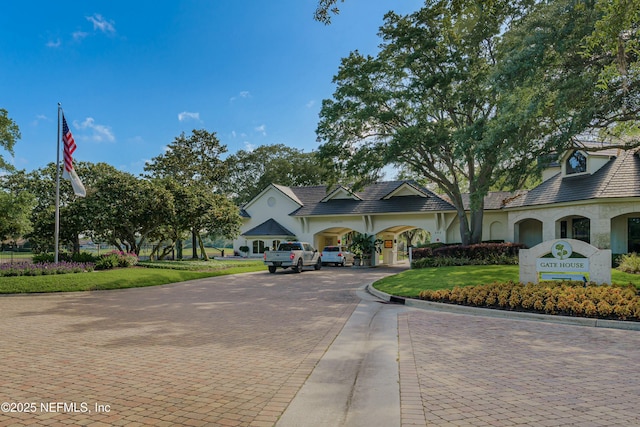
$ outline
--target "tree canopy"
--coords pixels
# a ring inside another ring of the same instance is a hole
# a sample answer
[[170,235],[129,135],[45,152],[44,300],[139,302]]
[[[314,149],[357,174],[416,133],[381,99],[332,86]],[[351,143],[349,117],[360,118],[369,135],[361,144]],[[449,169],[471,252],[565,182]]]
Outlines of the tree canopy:
[[[509,112],[509,120],[515,132],[541,136],[540,141],[558,152],[581,145],[581,140],[590,139],[604,142],[602,148],[610,148],[613,143],[626,149],[637,145],[638,115],[640,111],[640,99],[638,95],[640,76],[637,72],[614,77],[612,70],[618,68],[619,61],[629,64],[637,63],[637,55],[628,50],[621,60],[616,50],[602,42],[598,28],[603,19],[608,20],[596,1],[557,0],[535,5],[519,25],[507,33],[500,51],[501,66],[494,83],[503,94],[503,109]],[[633,31],[638,19],[626,31]],[[618,33],[627,33],[618,27]]]
[[313,152],[306,153],[301,150],[281,144],[259,146],[253,150],[241,150],[230,156],[225,161],[228,172],[223,185],[224,192],[232,197],[237,204],[241,205],[249,201],[261,192],[264,188],[273,183],[289,186],[321,185],[329,172],[318,160]]
[[167,146],[166,152],[156,157],[144,166],[145,171],[150,172],[153,177],[162,178],[171,177],[180,183],[187,185],[198,183],[214,190],[225,174],[225,166],[220,156],[228,151],[226,146],[221,144],[214,132],[209,132],[204,129],[196,130],[188,137],[183,133]]
[[12,194],[5,191],[0,191],[0,240],[16,240],[24,236],[32,230],[32,225],[30,219],[31,210],[35,204],[34,196],[27,192],[21,192],[17,194]]
[[345,0],[318,0],[318,4],[316,10],[314,14],[314,18],[318,21],[326,24],[330,24],[332,15],[335,15],[339,14],[339,8],[335,5],[337,5],[338,1],[343,2]]
[[[8,116],[8,112],[6,109],[0,108],[0,147],[4,148],[8,152],[13,156],[14,152],[13,149],[16,142],[21,136],[18,125],[10,118]],[[5,160],[3,156],[0,154],[0,170],[12,170],[13,166]]]

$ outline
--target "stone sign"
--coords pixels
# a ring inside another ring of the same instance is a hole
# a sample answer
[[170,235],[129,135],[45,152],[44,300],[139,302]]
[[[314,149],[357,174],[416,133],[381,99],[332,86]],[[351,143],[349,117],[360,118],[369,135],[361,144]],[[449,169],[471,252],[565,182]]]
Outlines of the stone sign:
[[[519,253],[520,275],[520,283],[538,283],[540,279],[547,280],[587,280],[585,273],[589,275],[588,280],[600,284],[611,284],[611,250],[601,250],[583,241],[572,239],[557,239],[544,242],[530,249],[522,249]],[[575,254],[580,254],[583,258],[576,257]],[[550,253],[553,257],[544,257],[549,255]]]

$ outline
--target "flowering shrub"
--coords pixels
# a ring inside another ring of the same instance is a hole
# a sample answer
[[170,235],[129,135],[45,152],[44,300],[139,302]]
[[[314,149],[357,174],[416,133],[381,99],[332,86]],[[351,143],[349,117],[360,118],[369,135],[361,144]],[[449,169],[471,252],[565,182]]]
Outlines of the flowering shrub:
[[502,283],[491,283],[493,284],[462,287],[455,287],[450,290],[425,290],[420,293],[419,298],[425,300],[449,303],[513,310],[529,311],[570,316],[605,318],[611,319],[640,321],[640,297],[634,285],[598,285],[591,283],[586,286],[580,282],[547,282],[540,284],[524,284],[512,282]]
[[412,268],[422,268],[443,267],[452,266],[475,265],[516,265],[520,262],[518,256],[503,254],[497,253],[499,254],[490,254],[483,258],[474,259],[464,256],[459,257],[441,256],[425,257],[412,262]]
[[41,262],[35,263],[26,261],[28,262],[10,263],[0,263],[0,276],[33,276],[57,274],[77,273],[94,270],[94,263],[83,263],[62,261],[56,264],[52,263]]
[[138,263],[138,257],[133,253],[127,253],[120,251],[112,251],[99,257],[95,264],[95,268],[98,270],[110,269],[118,267],[122,267],[124,268],[133,266]]

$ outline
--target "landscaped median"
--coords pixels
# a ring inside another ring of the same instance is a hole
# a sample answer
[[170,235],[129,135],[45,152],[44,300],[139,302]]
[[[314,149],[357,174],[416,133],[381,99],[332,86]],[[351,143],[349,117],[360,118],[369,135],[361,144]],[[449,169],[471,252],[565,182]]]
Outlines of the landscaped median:
[[9,277],[0,277],[0,294],[24,293],[62,292],[119,289],[160,285],[202,278],[264,270],[264,266],[261,260],[255,261],[203,261],[188,261],[154,262],[140,262],[137,267],[120,268],[98,271],[88,271],[69,274],[55,274],[25,275]]
[[465,266],[426,268],[409,270],[394,276],[387,277],[375,283],[374,288],[387,294],[402,297],[460,305],[549,314],[607,319],[640,321],[640,298],[637,293],[640,288],[640,275],[612,270],[612,285],[596,285],[571,282],[567,283],[545,282],[538,284],[518,284],[519,270],[517,265],[467,265]]

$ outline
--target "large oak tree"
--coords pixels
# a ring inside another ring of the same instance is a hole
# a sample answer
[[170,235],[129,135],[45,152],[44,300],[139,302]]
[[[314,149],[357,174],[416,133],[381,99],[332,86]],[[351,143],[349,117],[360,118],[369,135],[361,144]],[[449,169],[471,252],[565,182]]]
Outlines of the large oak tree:
[[[462,242],[466,244],[481,241],[484,204],[483,198],[492,184],[500,178],[501,164],[512,159],[513,146],[527,143],[513,138],[501,124],[500,95],[491,83],[498,64],[496,50],[503,33],[518,21],[527,8],[528,2],[501,1],[460,3],[449,1],[430,1],[421,10],[405,17],[389,12],[380,31],[383,42],[377,57],[364,56],[356,51],[344,58],[334,82],[338,85],[332,100],[324,100],[317,132],[322,144],[319,150],[320,155],[340,165],[354,178],[361,177],[388,164],[407,165],[416,173],[435,183],[450,198],[458,213]],[[468,190],[471,195],[470,218],[466,214],[462,194]]]
[[[193,131],[189,137],[183,133],[168,146],[166,152],[152,159],[145,167],[145,171],[150,172],[150,177],[160,180],[165,189],[174,189],[175,196],[189,206],[177,206],[180,218],[174,218],[168,230],[173,243],[177,243],[179,256],[181,256],[181,235],[185,230],[185,219],[192,234],[193,258],[197,258],[197,248],[199,245],[203,259],[208,259],[202,241],[201,233],[206,232],[214,233],[227,227],[236,230],[239,219],[237,212],[234,216],[224,216],[230,223],[224,224],[214,221],[222,221],[221,211],[228,212],[234,207],[229,200],[220,195],[222,183],[227,173],[226,163],[219,157],[227,151],[226,146],[221,144],[215,133],[202,129]],[[178,186],[184,187],[178,192]]]

